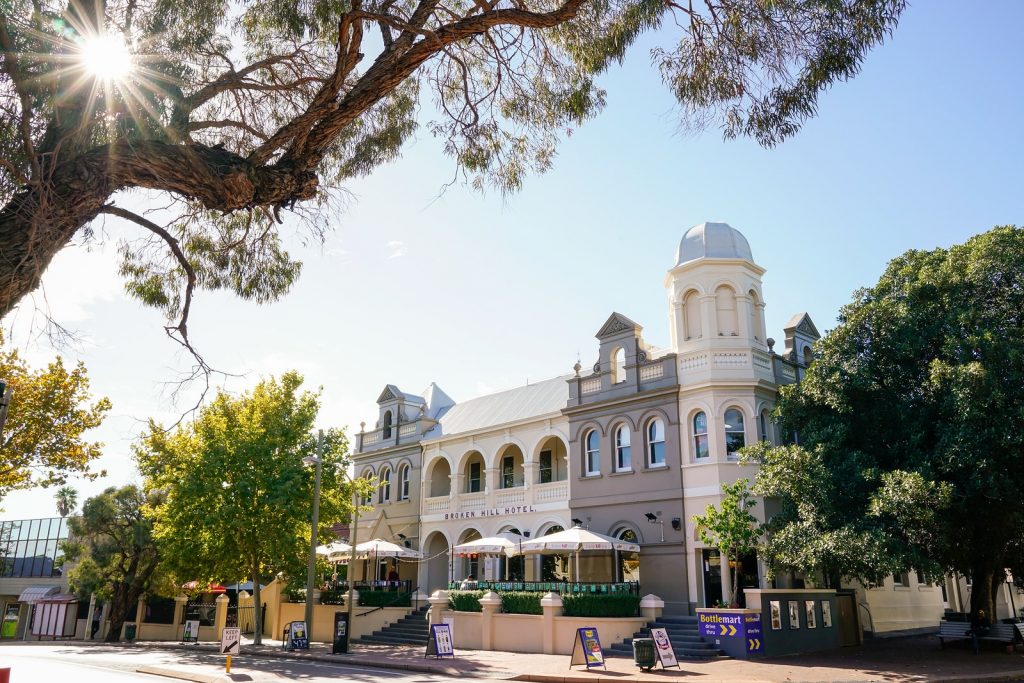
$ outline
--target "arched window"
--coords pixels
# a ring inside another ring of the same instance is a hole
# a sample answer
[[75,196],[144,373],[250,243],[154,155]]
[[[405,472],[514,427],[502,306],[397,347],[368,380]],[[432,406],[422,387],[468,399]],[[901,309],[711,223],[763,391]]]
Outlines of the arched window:
[[803,350],[803,363],[805,367],[809,367],[814,359],[812,350],[810,346],[805,346]]
[[693,422],[694,454],[695,459],[700,459],[707,458],[709,454],[708,432],[707,425],[707,415],[702,411],[693,416]]
[[695,291],[691,291],[684,299],[685,323],[685,339],[688,340],[701,338],[702,334],[700,304],[699,294]]
[[735,292],[729,287],[723,285],[715,290],[718,332],[720,336],[736,336],[738,332],[736,299]]
[[398,501],[404,501],[409,500],[410,494],[410,466],[404,463],[398,470]]
[[612,385],[626,381],[625,372],[625,351],[620,347],[614,350],[611,357]]
[[739,456],[738,451],[745,446],[744,418],[741,412],[735,408],[730,408],[725,413],[725,433],[727,458],[731,460],[736,460]]
[[647,426],[647,463],[648,467],[655,467],[665,465],[665,429],[664,422],[659,418],[655,418],[650,421]]
[[616,464],[616,471],[632,471],[631,458],[630,433],[628,425],[620,425],[615,432]]
[[393,421],[391,410],[385,412],[383,419],[382,439],[390,439],[392,435],[392,419]]
[[[637,582],[640,580],[639,571],[639,553],[618,552],[619,563],[618,572],[619,572],[618,581],[633,581]],[[623,527],[618,529],[613,533],[613,537],[627,542],[639,544],[639,539],[634,529],[627,527]]]
[[750,312],[751,316],[750,323],[751,336],[756,340],[760,341],[764,341],[764,330],[763,309],[756,291],[752,289],[748,293],[750,300]]
[[584,441],[584,472],[585,476],[590,476],[600,474],[600,465],[599,436],[596,430],[590,430],[586,435]]
[[[365,506],[372,504],[372,493],[369,492],[362,496],[361,500],[361,504]],[[373,480],[374,474],[372,469],[366,469],[362,474],[360,478],[368,481]]]
[[761,410],[759,417],[759,441],[770,441],[768,409]]
[[379,477],[378,504],[383,504],[389,502],[391,495],[391,469],[386,467],[381,470]]

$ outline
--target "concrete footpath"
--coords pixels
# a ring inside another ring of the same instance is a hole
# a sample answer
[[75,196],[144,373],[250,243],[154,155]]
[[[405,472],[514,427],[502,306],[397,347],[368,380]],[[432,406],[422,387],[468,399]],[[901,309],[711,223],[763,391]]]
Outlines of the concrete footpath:
[[[411,671],[450,677],[529,681],[544,683],[611,682],[621,683],[677,680],[731,683],[793,683],[815,681],[894,681],[908,683],[1024,681],[1024,653],[1019,649],[1009,654],[1004,648],[991,648],[976,656],[965,646],[951,645],[942,650],[935,636],[874,640],[863,646],[805,655],[746,661],[723,658],[711,661],[681,660],[679,668],[641,672],[629,658],[609,658],[606,669],[569,668],[569,656],[456,649],[456,658],[424,658],[424,648],[409,646],[355,645],[346,655],[332,655],[328,645],[314,644],[309,651],[287,652],[275,641],[266,641],[259,647],[243,642],[243,655],[235,660],[249,671],[256,669],[252,657],[295,659]],[[143,672],[204,683],[233,680],[254,680],[248,676],[225,677],[184,665]],[[162,642],[133,644],[124,647],[217,652],[216,644],[186,645]]]

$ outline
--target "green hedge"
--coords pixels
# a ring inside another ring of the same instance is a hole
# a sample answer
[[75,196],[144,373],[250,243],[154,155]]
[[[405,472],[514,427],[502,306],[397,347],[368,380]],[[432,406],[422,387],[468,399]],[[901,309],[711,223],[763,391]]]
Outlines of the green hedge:
[[343,604],[345,595],[347,591],[343,590],[326,590],[320,592],[320,604],[327,605],[338,605]]
[[482,608],[479,601],[486,591],[479,590],[477,591],[449,591],[449,605],[453,611],[470,612],[482,612]]
[[543,612],[540,601],[544,594],[541,592],[519,592],[503,591],[498,593],[502,600],[501,604],[502,612],[516,614],[528,614],[541,615]]
[[411,606],[411,595],[407,593],[400,593],[397,591],[361,591],[359,594],[359,606],[384,607],[407,607]]
[[635,595],[581,594],[566,594],[562,596],[564,616],[587,617],[633,617],[639,614],[640,597]]

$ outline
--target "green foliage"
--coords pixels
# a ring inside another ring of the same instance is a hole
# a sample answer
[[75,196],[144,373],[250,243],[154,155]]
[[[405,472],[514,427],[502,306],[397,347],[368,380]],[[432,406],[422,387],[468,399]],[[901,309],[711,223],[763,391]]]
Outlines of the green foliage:
[[453,611],[470,612],[482,612],[480,601],[486,591],[479,590],[475,591],[449,591],[449,605]]
[[347,590],[328,590],[320,592],[320,604],[336,605],[340,605],[344,603],[344,599],[347,593]]
[[799,432],[801,447],[761,448],[757,455],[762,462],[756,490],[781,499],[783,509],[773,520],[767,552],[775,565],[864,578],[918,567],[930,576],[952,571],[974,577],[973,608],[990,606],[991,585],[1003,567],[1024,567],[1024,511],[1018,501],[1024,486],[1024,399],[1019,388],[1024,385],[1024,230],[1001,226],[948,249],[908,252],[892,261],[875,286],[861,290],[841,312],[840,325],[823,339],[804,383],[783,389],[778,411],[786,430]]
[[621,594],[614,595],[581,593],[582,594],[565,594],[561,596],[563,603],[563,612],[564,616],[583,617],[634,617],[639,614],[640,596]]
[[499,591],[498,594],[501,598],[501,610],[505,613],[542,615],[543,611],[540,601],[544,594],[543,592],[531,592]]
[[151,535],[152,524],[145,514],[148,505],[144,493],[137,487],[129,485],[119,489],[112,487],[84,502],[81,516],[69,518],[70,540],[63,545],[67,563],[76,563],[68,574],[69,587],[82,598],[92,593],[111,604],[110,616],[111,626],[107,641],[118,641],[122,623],[132,617],[139,597],[148,592],[171,592],[171,582],[161,574],[160,555]]
[[[291,577],[303,576],[309,550],[309,522],[313,497],[313,468],[304,466],[301,459],[316,453],[316,436],[311,432],[319,409],[318,394],[299,391],[303,378],[293,371],[276,378],[264,380],[239,397],[222,393],[200,411],[194,422],[167,432],[154,423],[135,454],[148,489],[163,491],[167,499],[156,511],[155,534],[171,566],[183,576],[201,580],[236,580],[245,576],[257,584],[282,572]],[[326,534],[330,525],[351,515],[352,488],[340,471],[348,465],[348,442],[342,430],[325,432],[320,507],[320,534]]]
[[[759,521],[748,511],[757,504],[750,497],[749,480],[740,479],[731,484],[726,483],[722,484],[723,498],[718,508],[712,505],[707,506],[705,515],[694,515],[695,530],[703,544],[708,546],[718,548],[729,561],[737,561],[745,555],[756,552],[762,532]],[[732,596],[736,596],[738,588],[739,571],[734,571],[733,576]]]
[[370,591],[359,591],[359,602],[360,606],[383,607],[406,607],[411,606],[411,594],[397,591],[378,590]]
[[102,474],[91,472],[90,464],[101,455],[102,443],[88,443],[82,436],[89,430],[98,427],[111,407],[109,400],[103,397],[90,404],[89,379],[84,365],[79,363],[70,371],[59,357],[44,369],[32,370],[14,349],[5,348],[0,334],[0,381],[6,382],[8,391],[12,391],[7,419],[0,437],[0,500],[13,490],[62,485],[71,475],[92,479]]
[[[651,58],[679,104],[683,128],[721,127],[726,137],[749,136],[770,147],[795,134],[815,111],[820,93],[857,73],[869,50],[890,35],[904,9],[906,0],[704,0],[689,4],[644,0],[536,0],[526,4],[503,0],[486,5],[448,0],[387,0],[230,3],[222,0],[112,0],[99,4],[42,0],[6,0],[0,18],[6,58],[0,74],[0,202],[4,214],[25,217],[15,228],[35,240],[31,226],[48,222],[50,204],[24,192],[40,183],[40,159],[46,159],[55,177],[83,178],[79,163],[100,151],[108,165],[77,187],[60,185],[54,205],[80,210],[45,248],[58,250],[68,239],[67,230],[84,229],[115,191],[140,187],[172,194],[176,220],[123,245],[121,271],[130,295],[176,319],[184,311],[190,268],[197,289],[226,289],[244,298],[265,302],[285,294],[299,273],[299,263],[281,248],[278,213],[296,208],[321,238],[331,192],[397,158],[422,124],[437,138],[469,186],[517,192],[529,175],[550,169],[561,141],[604,108],[606,96],[597,79],[646,33],[657,32]],[[121,81],[93,77],[68,63],[99,32],[124,37],[136,65]],[[25,293],[16,287],[0,300],[0,315],[9,311]],[[0,279],[38,278],[5,264]],[[35,262],[49,263],[48,251]]]

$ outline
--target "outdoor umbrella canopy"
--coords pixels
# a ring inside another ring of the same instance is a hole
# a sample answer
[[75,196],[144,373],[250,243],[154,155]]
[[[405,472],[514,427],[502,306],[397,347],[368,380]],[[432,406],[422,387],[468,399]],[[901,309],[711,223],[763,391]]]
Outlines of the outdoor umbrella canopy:
[[456,556],[481,555],[497,555],[504,554],[511,557],[519,554],[519,546],[524,540],[523,536],[510,532],[505,532],[492,537],[481,538],[454,546],[451,553]]
[[[417,551],[380,539],[374,539],[355,546],[355,559],[367,559],[371,557],[391,557],[417,559],[421,559],[422,555]],[[351,546],[345,546],[344,550],[332,552],[328,556],[328,560],[341,562],[351,560]]]
[[536,554],[552,554],[575,553],[575,559],[576,581],[579,582],[579,552],[590,550],[613,550],[621,552],[639,552],[640,548],[638,544],[606,536],[578,527],[540,537],[522,544],[522,551],[523,555]]
[[337,541],[326,545],[321,545],[316,548],[316,555],[329,557],[334,554],[343,553],[347,554],[351,552],[351,546],[342,542]]

